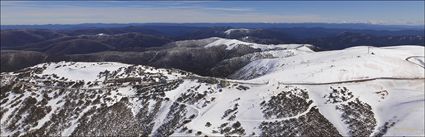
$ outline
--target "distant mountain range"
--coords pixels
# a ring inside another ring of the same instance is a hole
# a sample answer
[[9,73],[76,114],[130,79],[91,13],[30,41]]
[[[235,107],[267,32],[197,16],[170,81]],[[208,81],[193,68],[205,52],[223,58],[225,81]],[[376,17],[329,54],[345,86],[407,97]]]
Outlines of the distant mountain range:
[[154,137],[175,136],[365,136],[425,136],[424,123],[417,120],[424,120],[424,85],[425,63],[424,30],[408,28],[400,29],[367,29],[369,24],[365,24],[364,29],[348,28],[300,27],[273,27],[274,24],[232,24],[225,26],[210,24],[168,24],[120,26],[103,26],[99,24],[91,24],[98,27],[72,26],[53,26],[49,28],[29,28],[1,29],[0,132],[1,136],[150,136]]
[[[203,24],[91,24],[69,25],[2,26],[1,35],[1,71],[13,71],[44,62],[57,61],[114,61],[135,64],[150,65],[158,67],[177,68],[203,75],[226,77],[236,70],[245,65],[250,61],[248,57],[256,55],[260,48],[244,47],[243,46],[229,50],[216,45],[211,48],[203,48],[218,39],[233,42],[244,45],[257,44],[268,45],[291,44],[310,44],[313,51],[336,50],[362,45],[381,47],[399,45],[425,45],[424,38],[424,30],[411,26],[388,26],[365,24],[267,24],[258,23],[244,24],[233,23]],[[225,68],[217,69],[218,65]],[[364,25],[364,29],[359,28]],[[217,44],[225,44],[214,42]]]
[[363,29],[372,30],[394,30],[417,29],[424,29],[424,25],[386,25],[378,24],[356,23],[127,23],[123,24],[115,23],[111,24],[103,23],[86,23],[84,24],[56,24],[34,25],[1,25],[1,30],[8,29],[55,29],[59,30],[68,29],[77,29],[100,28],[119,28],[129,26],[135,26],[152,27],[156,28],[161,27],[167,27],[171,26],[178,27],[223,27],[246,28],[258,28],[262,29],[267,28],[323,28],[346,29],[358,29],[365,30]]

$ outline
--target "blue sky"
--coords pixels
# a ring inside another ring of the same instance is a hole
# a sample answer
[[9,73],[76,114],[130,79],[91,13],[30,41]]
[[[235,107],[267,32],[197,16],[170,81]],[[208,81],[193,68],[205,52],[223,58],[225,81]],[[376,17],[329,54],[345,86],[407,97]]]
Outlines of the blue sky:
[[20,24],[66,24],[89,23],[144,23],[157,22],[178,23],[201,22],[256,22],[279,23],[319,22],[326,23],[369,23],[386,24],[409,25],[424,25],[424,1],[338,1],[235,1],[133,1],[93,1],[89,2],[79,1],[76,2],[66,1],[1,1],[1,25]]

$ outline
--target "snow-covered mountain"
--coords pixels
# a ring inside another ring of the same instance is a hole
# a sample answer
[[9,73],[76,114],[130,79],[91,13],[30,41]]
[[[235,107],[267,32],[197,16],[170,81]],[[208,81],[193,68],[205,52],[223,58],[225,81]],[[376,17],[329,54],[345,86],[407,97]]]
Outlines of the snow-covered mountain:
[[[1,73],[1,135],[27,136],[65,136],[69,135],[78,136],[84,135],[89,136],[114,135],[129,136],[282,136],[380,136],[384,135],[395,136],[405,135],[424,136],[424,123],[417,120],[424,120],[424,47],[416,46],[402,46],[382,48],[353,47],[345,50],[318,52],[299,50],[301,46],[291,50],[278,50],[261,46],[261,55],[275,55],[274,59],[256,59],[234,74],[234,77],[248,80],[224,79],[200,76],[176,69],[163,69],[146,66],[107,62],[90,63],[86,62],[70,62],[44,63],[17,72]],[[230,48],[236,47],[224,39],[210,40]],[[241,44],[255,47],[259,45]],[[297,53],[290,56],[289,52]]]
[[259,49],[263,51],[272,50],[296,49],[298,49],[306,51],[311,51],[315,48],[313,45],[307,44],[262,44],[247,42],[242,41],[235,39],[231,39],[216,37],[212,37],[210,38],[194,40],[186,40],[174,42],[173,43],[168,45],[172,45],[176,47],[203,47],[207,48],[225,46],[226,51],[227,50],[231,50],[244,47],[247,48]]
[[235,39],[230,39],[214,37],[212,38],[208,38],[213,40],[214,41],[210,43],[205,46],[206,48],[210,47],[221,46],[226,46],[226,50],[231,50],[235,48],[237,48],[241,46],[245,46],[256,49],[260,49],[263,51],[267,50],[284,49],[301,49],[311,51],[311,48],[313,48],[313,46],[308,44],[276,44],[278,45],[270,44],[261,44],[245,42]]
[[251,30],[249,29],[244,28],[240,28],[238,29],[229,29],[223,32],[223,33],[227,35],[231,35],[233,33],[241,33],[246,34],[251,32]]
[[[257,80],[263,79],[264,80],[276,79],[280,81],[291,82],[327,82],[380,77],[420,77],[424,75],[424,46],[410,46],[406,45],[404,46],[385,47],[381,48],[363,46],[348,48],[349,49],[330,51],[316,52],[283,58],[278,58],[257,60],[252,62],[236,72],[230,77],[237,79],[250,79],[267,74],[269,75],[256,79]],[[271,78],[276,76],[281,76],[278,78]]]

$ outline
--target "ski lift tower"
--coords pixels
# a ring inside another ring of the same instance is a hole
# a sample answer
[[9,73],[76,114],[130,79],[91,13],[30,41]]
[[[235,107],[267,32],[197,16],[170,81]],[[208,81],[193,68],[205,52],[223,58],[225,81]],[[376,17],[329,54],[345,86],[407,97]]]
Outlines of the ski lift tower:
[[367,53],[370,54],[370,46],[367,46],[367,50],[368,48]]

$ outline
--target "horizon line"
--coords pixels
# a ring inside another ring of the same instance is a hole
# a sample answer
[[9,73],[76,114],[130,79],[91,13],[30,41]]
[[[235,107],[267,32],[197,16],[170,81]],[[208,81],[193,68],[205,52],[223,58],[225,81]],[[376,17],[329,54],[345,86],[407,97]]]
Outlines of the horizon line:
[[53,25],[79,25],[100,24],[121,25],[140,24],[341,24],[339,25],[348,24],[356,24],[369,25],[390,26],[425,26],[425,24],[394,24],[376,23],[356,22],[142,22],[116,23],[106,23],[99,22],[95,23],[68,23],[70,24],[64,23],[57,23],[37,24],[0,24],[0,26],[32,26]]

